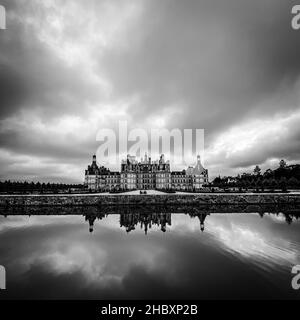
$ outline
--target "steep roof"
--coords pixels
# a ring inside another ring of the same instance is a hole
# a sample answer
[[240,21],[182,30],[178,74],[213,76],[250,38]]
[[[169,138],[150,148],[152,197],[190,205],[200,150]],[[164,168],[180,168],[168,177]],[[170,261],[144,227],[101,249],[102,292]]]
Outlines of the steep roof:
[[195,175],[199,175],[206,172],[205,171],[205,170],[201,163],[200,156],[198,156],[197,159],[197,163],[193,171],[194,176]]
[[197,163],[195,167],[190,167],[187,169],[187,173],[190,175],[199,175],[204,174],[206,173],[206,169],[202,166],[200,157],[198,154],[197,159]]

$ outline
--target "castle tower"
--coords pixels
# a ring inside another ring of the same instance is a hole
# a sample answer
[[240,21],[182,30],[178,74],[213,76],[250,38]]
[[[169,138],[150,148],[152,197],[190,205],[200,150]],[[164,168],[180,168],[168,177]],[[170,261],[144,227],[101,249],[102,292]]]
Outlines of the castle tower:
[[92,233],[94,229],[94,223],[96,219],[96,217],[92,216],[88,218],[89,224],[89,232]]
[[201,214],[199,215],[198,216],[198,217],[200,221],[200,229],[203,233],[204,229],[204,225],[205,219],[207,215],[205,214]]

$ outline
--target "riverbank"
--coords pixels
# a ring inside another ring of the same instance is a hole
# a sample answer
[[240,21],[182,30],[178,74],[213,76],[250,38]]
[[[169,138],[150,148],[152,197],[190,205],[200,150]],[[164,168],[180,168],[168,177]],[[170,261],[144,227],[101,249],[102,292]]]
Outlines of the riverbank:
[[222,205],[235,204],[300,204],[300,193],[241,193],[229,194],[199,193],[195,194],[191,193],[162,194],[148,194],[144,195],[123,193],[125,194],[81,194],[59,195],[0,195],[0,207],[41,206],[90,206],[113,205],[147,205],[151,204],[168,205],[207,205],[218,204]]

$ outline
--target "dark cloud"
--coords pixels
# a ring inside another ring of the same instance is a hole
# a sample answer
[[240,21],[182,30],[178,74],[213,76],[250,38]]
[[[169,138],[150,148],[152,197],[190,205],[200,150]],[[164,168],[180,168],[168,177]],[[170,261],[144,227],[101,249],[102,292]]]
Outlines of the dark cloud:
[[[7,153],[38,158],[43,162],[56,159],[60,172],[65,162],[77,167],[77,180],[81,180],[82,168],[78,166],[96,150],[95,134],[101,126],[114,126],[120,118],[129,120],[131,126],[146,126],[145,122],[153,117],[165,115],[167,128],[205,128],[207,148],[211,147],[217,139],[232,128],[257,119],[271,119],[279,113],[287,114],[298,113],[299,101],[300,42],[299,33],[291,28],[291,8],[295,1],[267,0],[242,1],[236,0],[168,1],[134,1],[124,2],[116,1],[87,1],[84,5],[66,1],[60,4],[54,3],[3,1],[7,11],[8,29],[0,32],[0,94],[1,102],[0,117],[1,125],[0,147]],[[300,155],[294,150],[298,142],[297,134],[290,128],[279,149],[276,144],[270,142],[267,148],[254,148],[250,156],[243,154],[224,160],[224,169],[266,162],[273,157],[281,156],[292,161],[298,160]],[[221,163],[220,159],[209,157],[213,167]],[[79,117],[82,126],[72,125],[73,117]],[[69,116],[69,128],[59,120]],[[56,135],[51,135],[54,122],[59,128]],[[12,171],[6,171],[3,176],[8,177]],[[40,176],[41,171],[36,171],[36,176]],[[34,167],[27,172],[34,172]]]
[[[299,77],[299,62],[297,58],[300,48],[298,34],[290,27],[291,13],[290,15],[291,2],[273,1],[252,1],[247,3],[234,0],[228,1],[190,1],[186,3],[167,1],[163,3],[155,1],[147,2],[141,28],[137,30],[129,44],[124,50],[110,50],[104,57],[104,66],[107,77],[111,79],[117,94],[137,94],[141,96],[141,104],[138,110],[129,110],[138,117],[157,112],[161,108],[182,103],[182,115],[171,122],[181,127],[206,128],[209,134],[222,130],[238,120],[245,118],[260,101],[275,94],[284,80],[291,84]],[[274,105],[270,108],[257,110],[260,116],[273,114],[282,109],[282,105]],[[292,105],[285,108],[298,108],[298,105]]]
[[[64,60],[60,58],[43,38],[40,34],[47,25],[47,15],[51,14],[51,10],[42,5],[37,2],[33,1],[27,4],[16,1],[10,1],[7,3],[8,21],[8,29],[1,33],[0,42],[0,66],[1,70],[0,85],[1,106],[0,115],[2,119],[5,116],[13,114],[18,111],[25,109],[37,110],[37,113],[42,113],[41,117],[46,120],[48,116],[55,117],[64,114],[75,114],[84,115],[85,111],[83,106],[92,101],[98,101],[102,96],[102,90],[86,77],[85,71],[81,66],[75,67],[69,67]],[[28,22],[28,19],[33,19],[36,24]]]

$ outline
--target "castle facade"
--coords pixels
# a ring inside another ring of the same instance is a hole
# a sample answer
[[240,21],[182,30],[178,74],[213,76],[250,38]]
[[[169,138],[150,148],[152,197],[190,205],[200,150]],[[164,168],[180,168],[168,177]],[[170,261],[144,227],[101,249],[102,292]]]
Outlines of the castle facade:
[[163,190],[178,190],[197,191],[202,189],[208,182],[208,170],[203,167],[200,160],[200,156],[197,157],[197,162],[195,167],[189,166],[187,170],[177,171],[171,171],[169,161],[165,161],[164,155],[161,155],[159,160],[153,161],[145,153],[145,157],[141,161],[137,161],[134,156],[128,155],[126,159],[121,162],[121,171],[111,171],[103,166],[98,166],[95,154],[93,157],[92,163],[85,171],[85,187],[92,191],[96,191],[141,190],[148,190],[152,189]]

